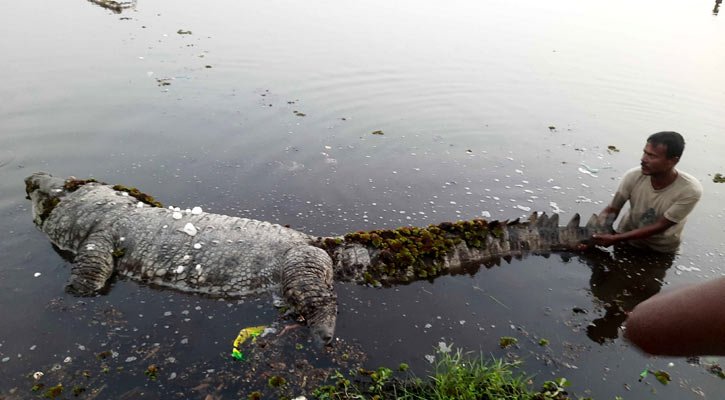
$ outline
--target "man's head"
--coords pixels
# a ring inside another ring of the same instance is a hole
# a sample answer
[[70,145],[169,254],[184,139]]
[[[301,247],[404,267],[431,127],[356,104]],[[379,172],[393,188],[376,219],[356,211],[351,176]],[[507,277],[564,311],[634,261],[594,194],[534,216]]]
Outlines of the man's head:
[[684,149],[684,139],[679,133],[671,131],[664,131],[653,134],[647,139],[647,143],[643,151],[641,162],[642,173],[645,175],[655,175],[668,172],[678,163]]

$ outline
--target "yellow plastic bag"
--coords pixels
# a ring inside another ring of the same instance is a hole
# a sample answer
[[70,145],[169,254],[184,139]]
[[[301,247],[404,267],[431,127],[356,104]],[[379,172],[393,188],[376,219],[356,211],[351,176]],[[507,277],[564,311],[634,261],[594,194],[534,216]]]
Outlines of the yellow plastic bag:
[[242,353],[239,349],[240,345],[250,338],[252,338],[252,342],[255,342],[257,337],[267,328],[267,324],[262,326],[258,326],[243,328],[239,333],[236,339],[234,340],[233,345],[232,357],[240,360],[244,360],[244,357]]

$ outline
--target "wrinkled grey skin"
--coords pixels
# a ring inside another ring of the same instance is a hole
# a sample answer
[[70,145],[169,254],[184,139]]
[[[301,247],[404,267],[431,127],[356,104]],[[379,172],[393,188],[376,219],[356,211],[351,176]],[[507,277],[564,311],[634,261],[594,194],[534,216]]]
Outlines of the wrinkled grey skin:
[[[114,272],[135,279],[182,290],[226,296],[244,295],[277,288],[290,306],[307,320],[313,337],[318,343],[329,344],[334,334],[337,310],[337,299],[332,287],[332,280],[364,283],[364,274],[380,254],[380,249],[355,243],[343,243],[327,252],[317,247],[321,239],[278,225],[260,221],[208,213],[196,215],[182,212],[182,219],[173,219],[173,210],[139,205],[138,200],[103,184],[89,183],[72,192],[65,190],[64,180],[45,173],[37,173],[25,179],[28,195],[32,202],[34,222],[60,249],[72,252],[75,256],[67,291],[79,295],[93,295],[102,290]],[[533,214],[528,222],[515,221],[505,225],[500,236],[487,235],[485,247],[470,247],[462,240],[442,261],[442,273],[454,271],[466,265],[522,255],[526,253],[544,253],[559,250],[572,250],[596,233],[612,233],[613,215],[602,217],[593,216],[585,227],[580,227],[578,214],[564,227],[558,227],[558,215],[549,216]],[[44,221],[40,218],[53,198],[60,199]],[[192,235],[183,230],[187,224],[192,224],[198,232]],[[382,277],[382,283],[395,283]]]
[[[44,173],[37,173],[25,179],[28,195],[32,202],[34,222],[56,246],[75,255],[67,291],[79,295],[94,295],[103,289],[114,272],[138,280],[188,291],[224,296],[244,295],[278,288],[289,305],[306,319],[316,340],[324,344],[330,343],[334,333],[337,309],[336,295],[332,289],[332,261],[325,251],[310,245],[313,238],[303,233],[267,222],[208,213],[196,215],[182,212],[182,219],[174,219],[172,210],[144,205],[139,207],[139,201],[106,185],[91,182],[70,193],[64,187],[64,180]],[[52,197],[61,199],[43,222],[40,218]],[[190,222],[198,232],[193,236],[183,230]]]

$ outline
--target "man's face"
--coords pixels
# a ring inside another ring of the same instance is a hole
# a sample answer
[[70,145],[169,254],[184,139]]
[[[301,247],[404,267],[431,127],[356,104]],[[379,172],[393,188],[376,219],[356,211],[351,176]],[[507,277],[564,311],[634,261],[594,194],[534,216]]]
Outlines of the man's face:
[[641,160],[641,170],[644,175],[654,175],[665,172],[674,167],[679,160],[679,157],[667,158],[667,145],[660,143],[655,143],[647,142],[646,146],[645,146]]

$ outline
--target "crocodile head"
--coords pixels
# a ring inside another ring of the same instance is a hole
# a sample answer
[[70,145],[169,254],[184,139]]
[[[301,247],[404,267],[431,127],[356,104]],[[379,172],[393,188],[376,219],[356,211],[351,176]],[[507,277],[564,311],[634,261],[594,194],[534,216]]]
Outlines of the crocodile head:
[[332,341],[334,334],[336,324],[337,310],[337,297],[334,292],[330,292],[328,298],[318,305],[311,314],[307,317],[311,335],[314,340],[316,345],[321,346],[329,345]]
[[37,172],[25,179],[27,199],[31,200],[33,219],[36,225],[41,226],[52,211],[67,193],[65,185],[65,180],[43,172]]

